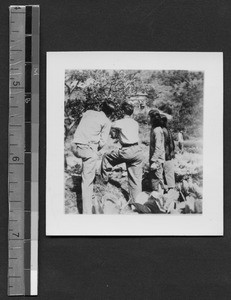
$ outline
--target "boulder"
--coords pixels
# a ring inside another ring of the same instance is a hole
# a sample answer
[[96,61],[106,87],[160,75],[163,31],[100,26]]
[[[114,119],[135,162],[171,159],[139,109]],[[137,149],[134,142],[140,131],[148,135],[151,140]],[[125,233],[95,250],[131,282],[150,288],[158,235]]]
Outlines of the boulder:
[[172,207],[174,207],[174,202],[175,204],[178,200],[179,196],[179,192],[174,189],[170,189],[167,194],[166,193],[163,197],[164,201],[164,207],[169,213],[171,209],[172,211]]
[[194,197],[190,196],[188,196],[186,197],[186,201],[185,203],[186,207],[189,211],[189,213],[194,213],[195,211],[195,201]]
[[148,201],[148,200],[150,196],[150,194],[146,192],[142,192],[138,194],[135,200],[136,203],[143,204]]
[[83,166],[82,165],[82,159],[80,158],[78,158],[73,155],[68,155],[66,156],[67,170],[71,170],[73,168],[77,165]]
[[196,199],[194,204],[195,206],[194,207],[195,209],[195,213],[200,213],[201,215],[203,207],[202,206],[202,200],[200,199]]

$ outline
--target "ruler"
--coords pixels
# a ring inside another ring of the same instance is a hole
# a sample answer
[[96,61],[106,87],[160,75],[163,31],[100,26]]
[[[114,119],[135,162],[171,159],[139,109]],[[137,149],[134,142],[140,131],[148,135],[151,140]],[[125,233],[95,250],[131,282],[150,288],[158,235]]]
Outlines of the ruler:
[[29,6],[10,6],[9,11],[9,44],[10,48],[9,53],[9,130],[8,147],[9,151],[8,168],[8,195],[9,209],[8,232],[8,295],[37,295],[38,249],[38,166],[39,140],[39,6],[33,5]]

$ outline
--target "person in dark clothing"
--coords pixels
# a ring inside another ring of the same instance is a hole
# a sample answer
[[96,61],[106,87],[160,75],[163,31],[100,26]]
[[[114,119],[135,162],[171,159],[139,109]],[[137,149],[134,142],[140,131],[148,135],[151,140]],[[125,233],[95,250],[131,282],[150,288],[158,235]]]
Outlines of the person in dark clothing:
[[161,115],[162,128],[163,130],[164,136],[165,156],[165,161],[163,165],[164,175],[166,180],[167,186],[168,189],[175,188],[175,176],[173,159],[175,158],[175,146],[173,138],[171,132],[168,127],[167,122],[167,118],[165,115]]
[[151,127],[150,134],[150,154],[149,152],[150,175],[151,189],[154,191],[159,191],[160,189],[164,189],[163,176],[163,164],[165,160],[164,136],[163,130],[161,125],[161,119],[159,111],[155,109],[151,109],[149,113]]

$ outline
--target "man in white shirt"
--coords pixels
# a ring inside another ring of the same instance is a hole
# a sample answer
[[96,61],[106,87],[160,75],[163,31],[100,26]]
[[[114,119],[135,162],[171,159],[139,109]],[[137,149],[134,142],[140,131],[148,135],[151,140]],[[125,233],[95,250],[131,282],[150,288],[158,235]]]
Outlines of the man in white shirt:
[[135,200],[136,196],[140,193],[142,189],[141,185],[142,181],[142,163],[143,159],[142,148],[138,145],[139,139],[139,125],[132,117],[133,112],[134,108],[133,105],[126,102],[124,102],[121,107],[124,112],[124,118],[116,121],[112,125],[112,129],[117,130],[118,134],[118,138],[120,142],[122,147],[120,149],[112,151],[111,153],[105,154],[102,160],[101,170],[101,174],[105,182],[107,182],[109,178],[109,170],[117,164],[126,163],[127,170],[128,174],[128,182],[130,195],[133,200]]
[[75,156],[82,158],[82,192],[83,210],[83,214],[92,214],[92,205],[93,183],[95,176],[96,169],[98,157],[98,151],[102,149],[106,143],[108,138],[111,126],[111,122],[109,118],[112,114],[114,110],[114,105],[110,102],[104,102],[102,106],[102,111],[89,110],[84,113],[74,135],[74,138],[72,142],[72,150]]

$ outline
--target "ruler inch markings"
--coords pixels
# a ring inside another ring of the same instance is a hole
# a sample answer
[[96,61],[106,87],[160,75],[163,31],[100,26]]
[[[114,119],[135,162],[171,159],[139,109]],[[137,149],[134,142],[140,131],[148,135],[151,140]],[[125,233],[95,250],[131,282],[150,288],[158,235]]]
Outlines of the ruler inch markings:
[[[24,72],[25,58],[24,60],[25,52],[25,14],[14,13],[17,11],[15,6],[12,7],[10,7],[10,79],[9,84],[10,96],[13,97],[14,90],[20,90],[20,94],[17,95],[18,103],[21,103],[23,99],[24,89]],[[12,259],[13,261],[13,271],[8,270],[8,280],[11,284],[11,288],[8,291],[8,295],[25,295],[24,278],[24,250],[23,248],[16,253],[12,249],[12,243],[24,240],[24,230],[23,213],[18,216],[21,220],[15,220],[12,218],[11,206],[17,204],[17,202],[10,202],[15,199],[9,198],[9,226],[12,230],[8,233],[9,239],[9,247],[8,254],[11,265],[9,264],[12,268]],[[21,161],[23,154],[23,149],[18,146],[18,153],[14,156],[9,154],[9,166],[13,171],[15,173],[18,167],[25,163]],[[12,123],[12,118],[9,119],[9,133],[12,127],[17,129],[24,141],[24,132],[23,115],[24,111],[20,109],[22,115],[21,124],[16,124]],[[11,66],[18,64],[18,68],[22,70],[16,79]],[[23,188],[21,188],[19,196],[21,201],[22,208],[24,211],[24,205],[23,201],[24,195]],[[16,269],[20,274],[20,280],[14,280],[9,276],[16,275]],[[11,42],[11,40],[20,41],[17,46],[22,51],[15,51],[14,47],[16,46],[15,42]],[[11,232],[21,232],[20,237],[15,238]],[[13,146],[9,143],[9,153],[15,153],[15,149],[12,149]],[[10,105],[9,110],[9,115],[13,115],[13,108]],[[21,182],[21,187],[23,184],[23,179],[24,173],[22,173]],[[25,11],[25,7],[20,6],[20,10]],[[13,253],[18,256],[14,257]],[[19,106],[18,107],[14,109],[18,110]],[[9,181],[10,179],[10,173],[9,175]],[[12,161],[16,159],[17,161]]]
[[[8,197],[9,209],[8,232],[8,296],[26,296],[37,295],[38,249],[38,189],[34,188],[34,181],[32,189],[32,179],[38,178],[38,155],[34,156],[34,152],[38,153],[39,149],[38,138],[38,130],[34,131],[34,124],[39,124],[39,25],[39,5],[20,5],[9,7],[9,103],[9,140],[8,147],[9,151],[8,168]],[[33,101],[37,102],[33,106]],[[35,105],[37,109],[35,112]]]

